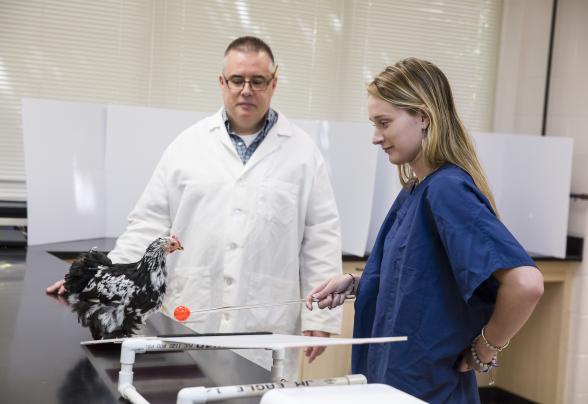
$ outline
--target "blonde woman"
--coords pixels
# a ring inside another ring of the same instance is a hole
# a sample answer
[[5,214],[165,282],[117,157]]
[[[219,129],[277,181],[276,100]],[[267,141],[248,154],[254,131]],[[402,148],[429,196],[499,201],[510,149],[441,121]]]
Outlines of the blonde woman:
[[440,69],[430,62],[410,57],[386,68],[368,87],[368,116],[374,125],[373,143],[381,147],[398,169],[403,188],[387,215],[361,278],[348,274],[334,278],[316,287],[307,297],[307,306],[312,310],[311,301],[319,299],[318,308],[339,306],[350,294],[356,294],[354,337],[408,335],[408,342],[353,347],[353,372],[366,374],[369,382],[386,383],[431,403],[478,403],[479,399],[474,371],[489,372],[496,365],[497,355],[528,319],[543,292],[543,278],[532,260],[499,219],[492,195],[469,136],[457,114],[449,83]]

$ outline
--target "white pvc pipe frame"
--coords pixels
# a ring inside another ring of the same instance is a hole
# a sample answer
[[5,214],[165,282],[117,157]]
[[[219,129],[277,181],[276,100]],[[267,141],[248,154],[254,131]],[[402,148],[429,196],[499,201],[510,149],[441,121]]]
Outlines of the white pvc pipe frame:
[[[185,388],[178,393],[177,404],[184,404],[203,403],[233,398],[259,396],[272,389],[291,387],[305,387],[327,385],[363,384],[368,383],[364,375],[350,375],[337,378],[310,380],[298,382],[288,382],[283,380],[283,373],[285,354],[285,349],[274,349],[272,352],[273,362],[271,370],[272,383],[218,387],[214,388],[199,387]],[[177,350],[227,349],[207,345],[170,342],[157,339],[148,339],[134,338],[123,341],[121,348],[121,369],[119,373],[118,390],[122,397],[135,404],[150,404],[147,400],[139,393],[133,385],[133,366],[136,353],[156,352]]]
[[312,387],[332,385],[366,384],[367,381],[364,375],[347,375],[347,376],[325,379],[306,380],[295,382],[289,382],[285,381],[279,382],[244,385],[228,386],[211,388],[203,387],[198,387],[184,388],[179,391],[177,398],[177,404],[199,404],[216,401],[238,398],[254,397],[262,395],[271,390],[285,388]]

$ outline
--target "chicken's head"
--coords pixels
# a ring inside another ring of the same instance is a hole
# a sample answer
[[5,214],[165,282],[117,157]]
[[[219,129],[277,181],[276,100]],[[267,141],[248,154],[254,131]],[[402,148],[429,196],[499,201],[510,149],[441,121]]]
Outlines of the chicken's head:
[[171,235],[170,237],[165,237],[166,241],[165,252],[168,254],[172,253],[177,250],[182,250],[184,249],[180,241],[179,241],[175,235]]

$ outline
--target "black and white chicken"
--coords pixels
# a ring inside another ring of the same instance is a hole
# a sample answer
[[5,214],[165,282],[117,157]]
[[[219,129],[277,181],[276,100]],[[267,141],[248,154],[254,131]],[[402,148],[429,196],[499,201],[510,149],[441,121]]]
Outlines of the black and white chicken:
[[149,245],[143,257],[138,262],[126,264],[113,264],[106,255],[93,249],[86,253],[81,254],[79,258],[74,261],[65,277],[65,287],[68,299],[81,324],[90,328],[93,339],[125,338],[133,335],[148,316],[161,307],[166,288],[166,256],[177,250],[183,250],[181,243],[175,236],[158,238]]

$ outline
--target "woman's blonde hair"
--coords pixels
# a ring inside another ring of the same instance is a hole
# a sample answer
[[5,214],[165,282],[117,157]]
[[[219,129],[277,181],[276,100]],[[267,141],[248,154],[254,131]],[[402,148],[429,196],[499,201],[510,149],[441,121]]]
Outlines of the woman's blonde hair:
[[[419,113],[428,118],[429,123],[422,141],[422,154],[426,162],[432,169],[436,169],[446,163],[451,163],[461,168],[470,175],[481,192],[487,197],[496,213],[498,213],[493,196],[477,156],[471,139],[456,111],[451,89],[448,80],[442,71],[431,62],[414,58],[409,58],[400,61],[393,66],[389,66],[382,72],[369,84],[367,89],[369,94],[385,101],[414,115]],[[407,162],[398,166],[400,179],[403,186],[416,181],[416,176]]]

